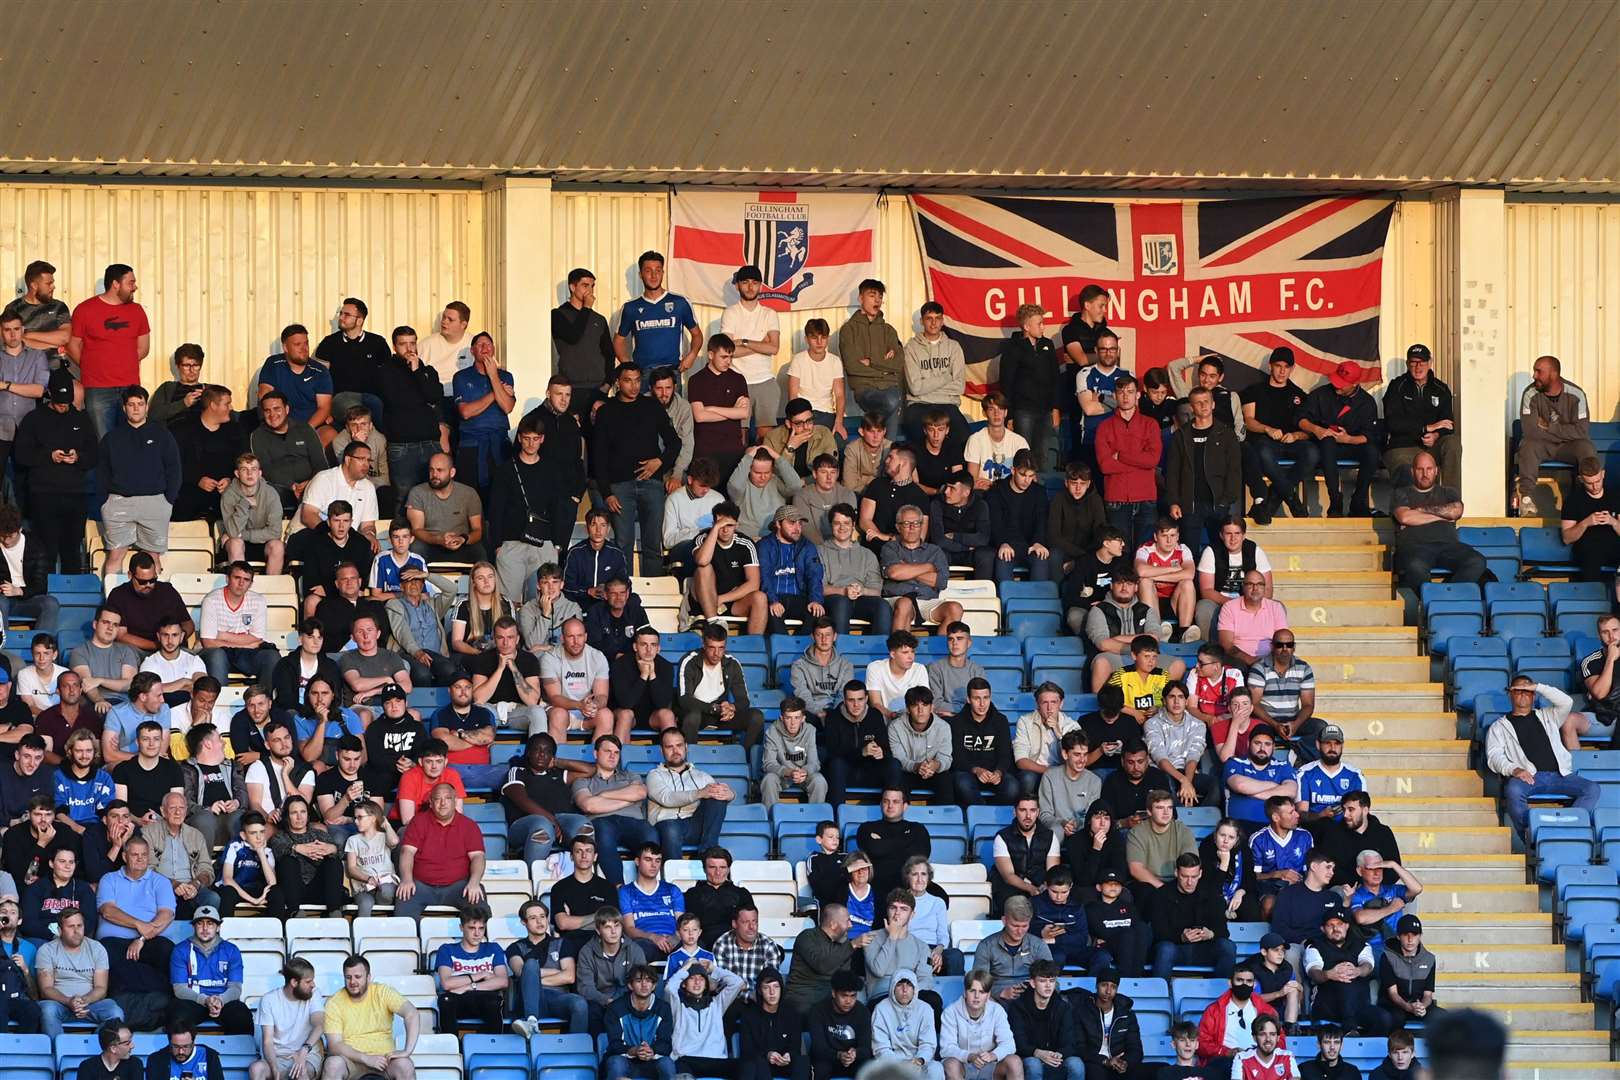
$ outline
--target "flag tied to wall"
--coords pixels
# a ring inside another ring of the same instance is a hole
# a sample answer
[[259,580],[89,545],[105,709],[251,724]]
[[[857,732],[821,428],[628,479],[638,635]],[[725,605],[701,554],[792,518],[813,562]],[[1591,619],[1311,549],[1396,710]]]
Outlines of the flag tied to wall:
[[753,265],[763,272],[762,303],[779,310],[855,307],[859,281],[874,275],[874,241],[879,205],[875,194],[823,194],[774,190],[747,192],[677,191],[671,199],[670,284],[694,303],[723,306],[738,300],[731,277],[740,266]]
[[[1109,292],[1108,324],[1120,336],[1125,368],[1138,371],[1213,352],[1260,370],[1273,347],[1289,346],[1298,362],[1296,379],[1308,387],[1346,359],[1363,364],[1365,381],[1378,381],[1382,255],[1395,201],[1376,197],[1296,197],[1240,200],[1112,202],[1054,198],[975,197],[918,193],[910,197],[922,252],[929,296],[944,307],[949,332],[962,343],[968,363],[968,393],[982,393],[997,382],[996,361],[1006,337],[1017,330],[1015,314],[1023,303],[1043,307],[1047,334],[1055,338],[1079,306],[1079,292],[1095,283]],[[1241,386],[1254,376],[1229,366],[1228,385]]]

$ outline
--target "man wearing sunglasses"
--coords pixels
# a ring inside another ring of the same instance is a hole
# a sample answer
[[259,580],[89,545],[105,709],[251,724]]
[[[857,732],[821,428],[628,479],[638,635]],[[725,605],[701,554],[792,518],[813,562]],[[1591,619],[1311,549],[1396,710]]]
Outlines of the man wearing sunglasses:
[[1271,638],[1269,655],[1249,667],[1246,682],[1257,722],[1269,724],[1277,731],[1279,745],[1293,751],[1296,766],[1319,758],[1317,743],[1326,724],[1315,715],[1315,689],[1314,672],[1310,665],[1296,656],[1296,640],[1292,631],[1280,630]]

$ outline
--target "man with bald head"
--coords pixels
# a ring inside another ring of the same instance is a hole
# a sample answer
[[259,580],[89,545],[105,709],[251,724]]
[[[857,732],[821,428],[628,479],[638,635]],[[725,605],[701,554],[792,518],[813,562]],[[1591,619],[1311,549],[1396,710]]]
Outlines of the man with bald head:
[[395,915],[418,919],[429,906],[458,908],[464,904],[482,903],[485,895],[481,883],[485,870],[483,838],[478,826],[456,809],[456,790],[448,783],[440,783],[429,792],[428,813],[416,813],[401,838]]
[[1574,465],[1582,459],[1598,456],[1589,433],[1589,411],[1587,395],[1579,386],[1562,378],[1559,358],[1544,354],[1534,362],[1531,384],[1522,393],[1519,412],[1522,435],[1516,455],[1520,514],[1525,517],[1537,514],[1534,499],[1540,465],[1548,461],[1559,461]]
[[1412,483],[1397,490],[1392,498],[1392,514],[1398,529],[1395,538],[1394,567],[1399,583],[1417,593],[1436,567],[1451,570],[1450,582],[1475,583],[1485,580],[1487,564],[1479,552],[1460,541],[1456,523],[1464,514],[1464,506],[1457,487],[1439,482],[1439,468],[1434,454],[1424,450],[1412,460]]
[[478,494],[474,489],[455,480],[456,473],[451,456],[438,452],[429,461],[427,481],[412,488],[406,499],[405,512],[415,537],[411,550],[432,562],[474,563],[488,559],[482,542],[484,525],[482,504]]

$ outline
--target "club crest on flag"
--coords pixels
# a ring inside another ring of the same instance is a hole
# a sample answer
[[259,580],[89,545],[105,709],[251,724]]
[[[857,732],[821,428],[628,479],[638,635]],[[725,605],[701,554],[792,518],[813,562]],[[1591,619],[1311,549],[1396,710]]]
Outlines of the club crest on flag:
[[783,292],[808,261],[810,249],[809,210],[806,205],[798,203],[745,203],[743,209],[744,264],[757,266],[764,272],[766,289],[772,292]]
[[1177,257],[1176,240],[1173,234],[1143,235],[1141,239],[1142,257],[1142,273],[1147,276],[1173,275],[1177,273],[1179,261]]

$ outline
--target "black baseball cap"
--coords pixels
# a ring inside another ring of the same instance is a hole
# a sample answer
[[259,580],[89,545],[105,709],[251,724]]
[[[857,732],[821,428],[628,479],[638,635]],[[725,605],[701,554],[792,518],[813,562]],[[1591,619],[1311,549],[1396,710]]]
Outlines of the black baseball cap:
[[388,683],[382,688],[379,699],[384,701],[396,698],[400,700],[408,700],[408,694],[396,683]]
[[1432,356],[1429,348],[1425,344],[1418,343],[1410,346],[1406,353],[1406,359],[1410,361],[1416,359],[1426,361],[1432,361]]
[[46,390],[46,396],[49,402],[66,404],[72,402],[74,395],[74,386],[71,374],[65,367],[54,371],[49,375]]
[[751,265],[745,265],[738,268],[733,275],[733,283],[738,283],[749,280],[762,282],[763,278],[762,272],[758,267]]
[[1268,364],[1281,362],[1286,364],[1291,367],[1296,365],[1296,359],[1292,350],[1290,347],[1282,346],[1272,350],[1268,359]]

